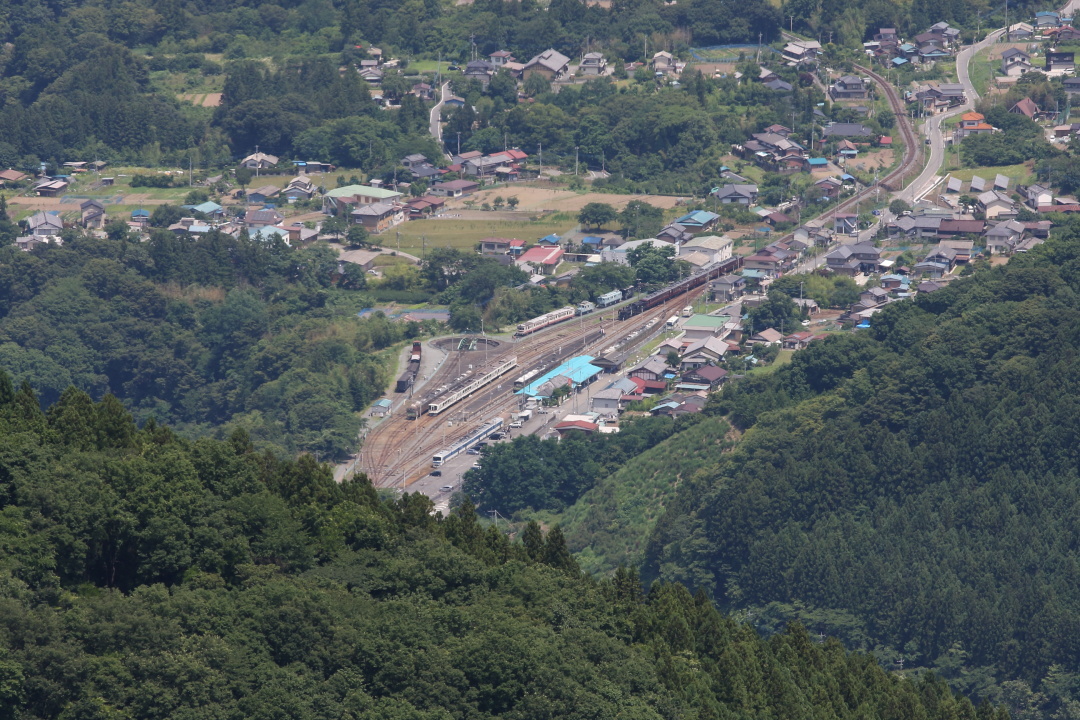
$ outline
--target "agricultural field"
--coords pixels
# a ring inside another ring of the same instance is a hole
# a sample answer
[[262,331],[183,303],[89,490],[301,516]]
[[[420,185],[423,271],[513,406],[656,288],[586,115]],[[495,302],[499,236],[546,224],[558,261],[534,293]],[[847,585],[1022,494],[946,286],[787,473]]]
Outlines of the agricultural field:
[[1034,179],[1034,161],[1029,161],[1022,164],[992,167],[985,167],[951,170],[948,174],[965,182],[970,182],[973,176],[978,175],[991,182],[998,173],[1004,175],[1012,180],[1011,187],[1015,188],[1017,184],[1028,184]]

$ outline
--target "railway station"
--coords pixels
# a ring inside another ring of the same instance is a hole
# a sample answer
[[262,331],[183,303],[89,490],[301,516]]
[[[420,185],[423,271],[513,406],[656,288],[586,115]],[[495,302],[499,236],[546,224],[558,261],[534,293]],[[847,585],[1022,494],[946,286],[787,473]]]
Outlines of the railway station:
[[594,381],[599,375],[603,373],[603,369],[593,364],[594,357],[586,355],[574,357],[546,373],[521,389],[514,392],[527,397],[548,398],[559,387],[569,384],[576,390]]

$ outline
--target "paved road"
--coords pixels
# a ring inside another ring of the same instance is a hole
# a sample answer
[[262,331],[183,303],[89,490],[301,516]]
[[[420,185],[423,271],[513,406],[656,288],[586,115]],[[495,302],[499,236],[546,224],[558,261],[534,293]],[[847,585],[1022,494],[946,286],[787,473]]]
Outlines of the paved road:
[[429,129],[430,133],[437,141],[441,142],[442,138],[441,117],[441,108],[449,96],[449,82],[445,82],[440,89],[440,98],[438,103],[430,110]]
[[[945,120],[957,114],[971,110],[979,97],[970,79],[969,66],[976,53],[998,41],[1004,30],[1000,29],[992,32],[981,42],[964,48],[958,53],[956,62],[959,81],[964,86],[967,102],[951,111],[930,117],[923,125],[921,139],[930,138],[930,157],[922,173],[897,196],[910,203],[925,195],[939,179],[938,173],[944,161],[945,155],[945,139],[941,129]],[[1080,0],[1070,0],[1075,3]]]

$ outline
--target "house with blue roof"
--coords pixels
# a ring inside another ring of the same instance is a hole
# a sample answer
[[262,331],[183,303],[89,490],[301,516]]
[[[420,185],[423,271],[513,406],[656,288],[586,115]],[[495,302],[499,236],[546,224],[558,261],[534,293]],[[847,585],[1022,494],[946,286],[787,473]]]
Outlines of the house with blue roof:
[[711,229],[719,219],[719,215],[705,210],[696,210],[677,219],[674,222],[690,231]]
[[145,209],[140,208],[132,211],[131,216],[132,222],[143,224],[149,223],[151,212]]
[[224,215],[224,208],[220,205],[211,201],[208,201],[192,206],[185,206],[196,212],[204,214],[213,218]]
[[560,244],[560,237],[556,234],[552,234],[541,238],[538,242],[538,244],[551,246]]
[[581,239],[581,243],[584,245],[593,246],[599,247],[602,241],[602,238],[598,236],[586,236]]
[[828,166],[828,162],[829,162],[827,158],[810,158],[808,162],[812,170],[817,169],[826,169]]

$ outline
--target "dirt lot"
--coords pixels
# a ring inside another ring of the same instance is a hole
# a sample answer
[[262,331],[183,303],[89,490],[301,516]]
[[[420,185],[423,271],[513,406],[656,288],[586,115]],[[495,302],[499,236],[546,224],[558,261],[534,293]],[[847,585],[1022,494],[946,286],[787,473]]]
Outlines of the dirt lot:
[[197,106],[208,107],[218,107],[221,103],[222,93],[183,93],[176,96],[181,100],[190,102]]
[[861,153],[847,164],[857,170],[871,172],[876,169],[886,168],[890,166],[894,159],[894,150],[890,149],[880,149],[869,152]]
[[[675,207],[680,198],[671,196],[625,195],[598,193],[579,194],[570,190],[552,189],[512,185],[481,191],[467,198],[452,201],[447,204],[450,209],[463,208],[466,200],[475,202],[477,206],[498,196],[505,198],[515,196],[519,199],[518,212],[547,210],[578,213],[589,202],[607,203],[619,210],[631,201],[636,199],[664,209],[669,209]],[[484,213],[484,219],[491,219],[491,213]]]

